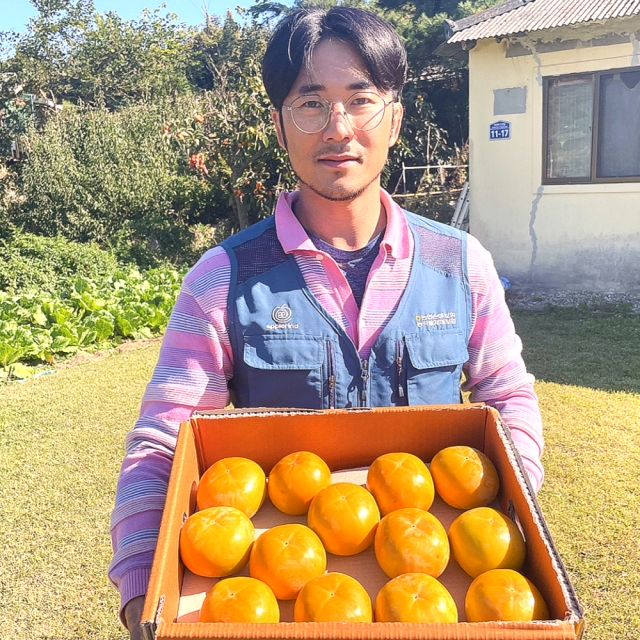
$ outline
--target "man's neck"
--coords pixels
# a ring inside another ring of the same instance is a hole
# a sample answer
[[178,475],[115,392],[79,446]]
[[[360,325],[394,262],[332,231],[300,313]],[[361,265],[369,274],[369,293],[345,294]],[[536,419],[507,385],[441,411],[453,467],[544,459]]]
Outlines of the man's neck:
[[352,201],[331,201],[319,195],[304,185],[301,185],[299,197],[294,204],[295,215],[306,230],[326,242],[339,249],[348,250],[356,250],[365,246],[383,230],[386,224],[386,212],[380,201],[379,185],[373,185]]

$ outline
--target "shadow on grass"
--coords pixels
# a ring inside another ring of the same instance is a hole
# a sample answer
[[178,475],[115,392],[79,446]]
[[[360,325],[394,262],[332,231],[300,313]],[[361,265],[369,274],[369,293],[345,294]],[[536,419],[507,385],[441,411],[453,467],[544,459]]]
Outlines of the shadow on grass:
[[549,306],[543,311],[528,311],[516,310],[512,313],[517,330],[523,342],[523,355],[528,369],[538,380],[587,387],[609,391],[622,391],[640,393],[640,314],[622,313],[615,311],[596,311],[586,308],[568,308]]

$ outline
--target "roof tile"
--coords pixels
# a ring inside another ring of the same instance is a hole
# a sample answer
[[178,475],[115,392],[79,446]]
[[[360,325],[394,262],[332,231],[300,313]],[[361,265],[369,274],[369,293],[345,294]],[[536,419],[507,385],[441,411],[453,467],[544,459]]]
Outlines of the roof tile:
[[460,20],[451,25],[453,34],[447,42],[452,43],[509,35],[577,24],[583,22],[596,21],[640,15],[640,0],[509,0],[487,10]]

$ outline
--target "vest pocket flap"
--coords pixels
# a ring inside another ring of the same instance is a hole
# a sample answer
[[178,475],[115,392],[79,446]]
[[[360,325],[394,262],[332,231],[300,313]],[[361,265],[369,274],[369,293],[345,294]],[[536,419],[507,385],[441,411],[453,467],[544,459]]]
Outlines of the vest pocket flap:
[[405,341],[410,361],[415,369],[428,369],[462,364],[468,360],[468,350],[462,332],[429,331],[427,339],[420,335],[406,336]]
[[257,369],[270,370],[309,370],[321,367],[324,359],[323,355],[322,342],[316,338],[288,336],[245,336],[244,349],[244,362],[249,366]]

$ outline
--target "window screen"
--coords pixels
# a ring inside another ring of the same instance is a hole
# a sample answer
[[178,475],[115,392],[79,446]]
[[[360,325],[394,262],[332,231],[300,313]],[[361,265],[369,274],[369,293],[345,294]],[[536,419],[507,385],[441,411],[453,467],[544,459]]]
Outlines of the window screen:
[[577,78],[569,78],[551,79],[548,84],[547,111],[547,161],[546,166],[547,178],[589,178],[591,174],[591,158],[593,111],[593,76],[587,75]]
[[561,184],[583,182],[640,182],[640,69],[634,67],[545,78],[544,84],[545,126],[543,182],[549,184]]

